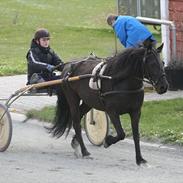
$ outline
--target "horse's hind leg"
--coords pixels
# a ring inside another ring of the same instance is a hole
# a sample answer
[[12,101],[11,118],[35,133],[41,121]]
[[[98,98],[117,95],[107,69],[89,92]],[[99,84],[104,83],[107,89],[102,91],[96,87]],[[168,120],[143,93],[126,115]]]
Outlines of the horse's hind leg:
[[[83,102],[82,103],[79,107],[80,113],[80,121],[84,115],[92,108],[90,107],[86,104]],[[76,137],[76,133],[73,137],[72,142],[71,140],[71,145],[73,148],[74,149],[77,151],[76,154],[78,157],[77,153],[78,155],[78,148],[79,144]]]
[[80,119],[82,119],[82,118],[86,113],[90,111],[91,107],[90,107],[86,104],[83,102],[82,103],[79,107],[80,113]]
[[106,137],[104,147],[106,147],[106,148],[113,144],[114,144],[120,140],[123,140],[125,137],[125,133],[122,127],[120,120],[119,115],[115,113],[110,113],[112,112],[108,113],[109,117],[110,117],[111,121],[112,122],[117,133],[118,134],[114,137],[111,135],[109,135]]
[[80,124],[81,120],[80,115],[81,117],[79,106],[80,99],[79,98],[73,91],[71,96],[70,94],[68,98],[68,100],[71,102],[68,102],[70,106],[70,110],[73,122],[73,127],[75,131],[75,137],[78,142],[79,142],[81,149],[81,150],[83,157],[85,156],[89,156],[90,154],[87,150],[84,144],[81,132],[81,126]]
[[134,142],[135,146],[136,156],[136,161],[137,165],[139,165],[143,163],[146,163],[146,160],[143,159],[141,153],[139,141],[140,141],[139,132],[139,123],[141,112],[139,111],[135,112],[134,112],[130,114],[131,119],[131,123],[133,135]]

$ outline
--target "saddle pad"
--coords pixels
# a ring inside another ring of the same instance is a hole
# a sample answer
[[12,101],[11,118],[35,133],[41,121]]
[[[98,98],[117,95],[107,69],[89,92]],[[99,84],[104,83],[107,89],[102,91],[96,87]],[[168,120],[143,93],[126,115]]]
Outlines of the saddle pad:
[[[100,78],[95,81],[94,82],[94,78],[91,78],[89,81],[89,87],[94,90],[100,90],[101,88],[101,79]],[[101,66],[102,66],[101,71],[100,69],[99,75],[102,75],[104,73],[106,66],[107,65],[103,63],[105,62],[101,62],[95,66],[92,72],[92,75],[96,75],[96,73]]]

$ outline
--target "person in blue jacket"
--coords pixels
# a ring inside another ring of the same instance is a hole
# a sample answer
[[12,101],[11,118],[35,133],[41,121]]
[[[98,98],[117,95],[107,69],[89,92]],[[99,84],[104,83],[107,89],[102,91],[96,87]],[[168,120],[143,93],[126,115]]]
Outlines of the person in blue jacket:
[[122,45],[126,48],[131,48],[129,47],[137,48],[141,46],[144,41],[149,40],[150,40],[155,47],[156,41],[151,32],[138,20],[134,17],[130,16],[124,16],[118,15],[120,16],[113,15],[109,15],[107,18],[107,22],[114,30],[116,35],[120,41]]

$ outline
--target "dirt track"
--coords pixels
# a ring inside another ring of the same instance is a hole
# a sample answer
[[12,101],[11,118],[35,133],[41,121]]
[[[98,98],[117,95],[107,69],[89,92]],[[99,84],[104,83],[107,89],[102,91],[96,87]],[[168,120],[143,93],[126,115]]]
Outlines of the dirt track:
[[134,149],[133,141],[129,139],[114,145],[107,149],[100,147],[96,147],[90,144],[86,138],[85,141],[89,151],[92,155],[93,159],[78,159],[74,156],[73,151],[70,145],[71,136],[66,140],[63,138],[56,140],[52,138],[48,135],[43,127],[43,123],[37,123],[37,121],[29,121],[26,123],[22,123],[22,115],[12,115],[14,128],[12,141],[9,149],[5,152],[0,154],[0,183],[56,183],[117,183],[173,183],[183,183],[183,148],[169,146],[163,146],[159,144],[142,143],[142,153],[144,157],[148,162],[147,166],[140,167],[135,164]]

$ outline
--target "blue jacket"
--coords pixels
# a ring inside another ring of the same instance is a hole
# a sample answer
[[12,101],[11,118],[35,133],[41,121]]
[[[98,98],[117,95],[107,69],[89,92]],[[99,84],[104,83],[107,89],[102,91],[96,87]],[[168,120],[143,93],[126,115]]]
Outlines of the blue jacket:
[[156,41],[151,32],[141,23],[135,18],[130,16],[118,16],[113,25],[113,28],[116,34],[120,41],[126,48],[133,47],[138,47],[140,43],[141,43],[148,38],[149,38],[153,41]]

